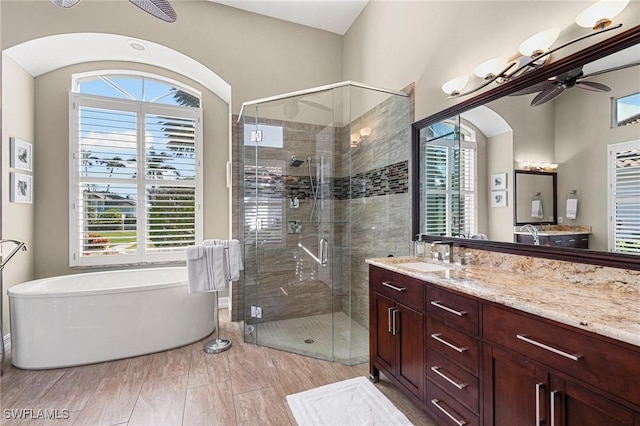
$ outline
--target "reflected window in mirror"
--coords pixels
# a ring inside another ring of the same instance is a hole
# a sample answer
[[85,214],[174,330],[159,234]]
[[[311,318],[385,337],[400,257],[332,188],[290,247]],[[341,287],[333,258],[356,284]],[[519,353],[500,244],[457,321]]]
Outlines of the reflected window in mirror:
[[609,183],[608,187],[609,197],[609,242],[608,247],[611,252],[640,255],[640,140],[609,145]]
[[613,123],[612,127],[619,127],[627,125],[636,124],[640,123],[640,93],[636,93],[634,94],[613,99],[612,109],[613,111]]
[[422,184],[420,190],[421,205],[425,206],[420,219],[420,232],[424,234],[443,236],[470,236],[476,232],[476,152],[475,131],[460,124],[459,117],[436,123],[421,130],[420,158],[419,163]]

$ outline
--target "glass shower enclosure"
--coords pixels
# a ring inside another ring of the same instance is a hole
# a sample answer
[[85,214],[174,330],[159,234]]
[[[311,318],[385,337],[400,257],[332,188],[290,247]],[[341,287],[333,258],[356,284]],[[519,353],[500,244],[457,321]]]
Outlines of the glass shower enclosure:
[[[410,100],[407,94],[374,88],[353,82],[346,82],[244,103],[238,121],[238,133],[240,165],[238,234],[243,248],[244,272],[241,284],[245,341],[265,346],[350,365],[366,362],[368,358],[368,268],[363,259],[369,257],[409,254],[409,219],[408,164],[410,137]],[[404,229],[398,229],[397,219],[404,220]]]

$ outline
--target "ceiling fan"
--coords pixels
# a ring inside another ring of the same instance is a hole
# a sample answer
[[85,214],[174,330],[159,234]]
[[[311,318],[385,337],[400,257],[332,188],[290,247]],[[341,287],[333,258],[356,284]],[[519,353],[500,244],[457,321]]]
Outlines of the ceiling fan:
[[[175,22],[177,18],[176,13],[170,4],[168,0],[128,0],[133,4],[148,13],[157,18],[167,22]],[[81,0],[51,0],[54,5],[63,8],[69,8],[74,6]]]
[[612,89],[604,84],[591,81],[583,81],[592,77],[614,71],[634,66],[640,65],[640,61],[636,61],[631,63],[586,74],[583,73],[582,66],[543,81],[516,92],[511,95],[515,96],[531,94],[539,92],[533,99],[530,105],[535,107],[550,101],[558,96],[568,89],[575,87],[596,92],[608,92]]

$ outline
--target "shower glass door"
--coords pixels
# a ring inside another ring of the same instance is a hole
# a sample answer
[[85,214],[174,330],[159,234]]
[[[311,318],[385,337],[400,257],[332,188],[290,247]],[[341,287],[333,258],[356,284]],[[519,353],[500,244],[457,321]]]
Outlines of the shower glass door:
[[334,359],[334,333],[334,312],[342,299],[335,297],[337,292],[333,278],[337,268],[332,258],[336,243],[335,221],[337,204],[334,194],[341,163],[336,161],[341,143],[340,126],[336,121],[333,89],[265,102],[245,108],[241,125],[244,141],[244,242],[246,262],[245,277],[245,338],[261,345],[330,360]]

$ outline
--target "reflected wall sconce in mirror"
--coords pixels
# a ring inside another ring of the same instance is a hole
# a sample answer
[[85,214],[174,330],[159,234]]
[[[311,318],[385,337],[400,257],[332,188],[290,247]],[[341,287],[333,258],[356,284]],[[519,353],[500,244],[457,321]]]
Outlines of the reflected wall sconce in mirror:
[[359,132],[355,132],[351,134],[351,145],[352,149],[357,147],[369,137],[372,131],[372,127],[362,127]]
[[526,162],[520,164],[523,170],[536,171],[542,171],[551,172],[556,171],[558,167],[558,163],[538,162],[534,163]]
[[601,0],[580,13],[576,19],[579,26],[593,28],[595,31],[578,37],[553,48],[551,47],[559,37],[560,31],[556,29],[549,29],[536,34],[528,38],[519,45],[519,53],[509,59],[499,58],[494,58],[483,62],[474,68],[474,74],[480,78],[484,79],[483,83],[474,88],[463,91],[469,80],[469,76],[459,76],[448,81],[442,85],[442,89],[450,99],[468,95],[478,91],[488,86],[492,83],[501,84],[515,79],[524,74],[537,70],[551,62],[551,54],[557,51],[575,43],[602,33],[620,28],[622,24],[611,26],[612,19],[625,9],[630,0]]

